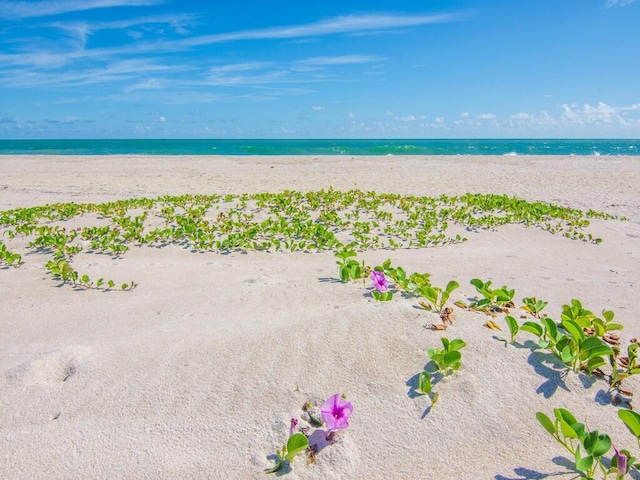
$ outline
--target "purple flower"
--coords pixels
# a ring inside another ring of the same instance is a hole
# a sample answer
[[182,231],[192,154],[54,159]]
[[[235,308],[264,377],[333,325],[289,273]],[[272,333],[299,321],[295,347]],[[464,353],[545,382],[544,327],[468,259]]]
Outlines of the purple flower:
[[295,432],[296,434],[296,428],[298,423],[298,419],[294,418],[291,418],[290,427],[290,436],[294,435]]
[[373,283],[374,288],[379,292],[384,292],[388,290],[389,286],[387,281],[383,272],[374,270],[371,273],[370,277]]
[[352,404],[345,399],[339,394],[334,394],[325,401],[321,408],[321,413],[327,427],[331,430],[335,430],[347,428],[349,426],[348,421],[353,409]]
[[617,449],[614,445],[613,447],[616,453],[613,458],[612,461],[616,466],[618,470],[617,478],[620,479],[624,478],[624,477],[628,471],[628,467],[627,462],[628,458],[626,454],[619,451]]

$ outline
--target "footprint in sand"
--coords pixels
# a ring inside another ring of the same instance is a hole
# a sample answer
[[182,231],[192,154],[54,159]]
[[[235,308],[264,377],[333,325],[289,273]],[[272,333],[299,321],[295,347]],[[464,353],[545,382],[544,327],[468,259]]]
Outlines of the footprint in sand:
[[82,346],[73,346],[37,354],[20,365],[8,371],[5,375],[8,381],[12,383],[21,383],[25,385],[32,385],[53,384],[66,382],[76,376],[85,360],[91,352],[90,348]]

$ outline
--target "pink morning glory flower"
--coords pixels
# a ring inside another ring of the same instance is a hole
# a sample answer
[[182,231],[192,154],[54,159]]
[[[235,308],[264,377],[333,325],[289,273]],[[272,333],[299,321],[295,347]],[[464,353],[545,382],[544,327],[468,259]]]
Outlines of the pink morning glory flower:
[[325,401],[321,408],[321,413],[326,426],[331,430],[335,430],[347,428],[349,426],[348,421],[353,409],[352,404],[345,399],[339,394],[334,394]]
[[627,457],[624,453],[620,453],[614,445],[614,449],[616,453],[614,456],[615,461],[619,473],[617,477],[618,479],[622,479],[626,474],[628,472]]
[[379,292],[384,292],[388,290],[389,286],[387,281],[383,272],[372,270],[370,277],[373,283],[374,288]]
[[295,432],[296,434],[296,428],[298,423],[298,419],[296,418],[291,418],[290,427],[290,436],[294,435]]

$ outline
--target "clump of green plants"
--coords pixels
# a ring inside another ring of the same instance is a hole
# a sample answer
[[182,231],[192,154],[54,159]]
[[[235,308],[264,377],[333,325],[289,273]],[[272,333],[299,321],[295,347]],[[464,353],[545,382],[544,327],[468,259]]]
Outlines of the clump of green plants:
[[449,341],[446,337],[442,337],[441,341],[443,345],[443,349],[428,349],[428,357],[434,362],[438,371],[445,375],[450,375],[456,372],[461,367],[462,357],[460,350],[466,347],[466,343],[460,339],[456,339]]
[[529,313],[534,317],[539,318],[542,311],[549,303],[535,298],[536,297],[527,297],[523,299],[523,306],[520,308]]
[[[27,249],[48,257],[44,262],[63,259],[70,263],[76,255],[105,254],[120,258],[133,247],[175,245],[197,252],[300,251],[309,252],[331,250],[358,251],[382,248],[422,248],[466,241],[461,235],[447,235],[452,223],[468,229],[492,229],[507,224],[518,224],[597,243],[601,240],[581,233],[589,224],[588,218],[616,218],[600,212],[584,212],[539,202],[530,202],[506,195],[470,194],[454,197],[444,195],[433,197],[389,194],[356,190],[340,191],[330,189],[311,192],[288,191],[277,193],[163,196],[156,198],[135,198],[103,203],[62,203],[0,211],[0,232],[10,240],[0,252],[0,262],[5,265],[19,265],[24,258],[23,252],[9,243],[16,239],[26,240]],[[407,275],[401,268],[390,267],[382,272],[402,291],[414,294],[426,285],[424,274]],[[341,279],[368,278],[370,273],[354,265],[349,255],[341,259]],[[76,228],[67,229],[60,223],[75,219]]]
[[634,338],[627,348],[627,356],[620,355],[621,352],[619,344],[612,347],[613,353],[610,358],[610,363],[612,371],[609,383],[610,389],[614,391],[616,395],[614,399],[615,404],[625,401],[630,403],[633,397],[633,392],[624,388],[623,381],[633,375],[640,374],[640,364],[638,361],[638,350],[640,346],[635,338]]
[[470,303],[468,307],[469,308],[491,314],[508,311],[506,309],[514,307],[513,298],[516,291],[505,286],[495,289],[492,288],[492,281],[485,282],[478,278],[474,278],[470,282],[476,289],[476,291],[483,297]]
[[[575,371],[584,371],[590,374],[606,364],[613,351],[611,347],[603,339],[602,333],[606,331],[604,326],[601,334],[598,325],[604,325],[605,321],[596,317],[592,313],[582,309],[578,312],[566,304],[563,308],[562,322],[558,323],[548,317],[540,318],[539,322],[527,321],[520,326],[520,330],[534,334],[538,339],[538,346],[551,352],[570,368]],[[602,315],[609,319],[613,319],[613,312],[604,311]],[[571,305],[576,306],[581,303],[574,299]],[[568,316],[566,312],[572,312]]]
[[349,427],[349,420],[353,410],[353,406],[344,395],[334,394],[325,401],[319,410],[309,402],[304,403],[303,410],[309,422],[306,426],[299,425],[300,421],[296,418],[292,418],[290,423],[289,436],[286,443],[275,453],[275,464],[272,468],[265,470],[267,474],[279,472],[286,465],[290,465],[298,454],[307,451],[308,463],[316,463],[317,444],[311,445],[309,439],[312,433],[320,432],[319,427],[326,427],[323,433],[324,441],[330,443],[335,442],[336,433]]
[[451,280],[443,290],[443,288],[431,285],[425,285],[420,288],[419,292],[426,302],[420,302],[420,305],[427,310],[433,310],[440,314],[442,314],[451,295],[455,290],[459,288],[459,282]]
[[[597,473],[602,474],[601,478],[605,480],[613,475],[617,479],[623,479],[629,472],[631,466],[637,467],[634,463],[636,459],[632,456],[628,450],[618,450],[612,443],[610,436],[597,430],[589,431],[583,423],[578,422],[571,412],[563,408],[556,408],[554,412],[554,421],[542,412],[537,412],[536,417],[545,430],[551,435],[568,451],[572,454],[575,464],[575,468],[580,474],[582,478],[595,479]],[[637,414],[628,410],[618,412],[621,418],[632,432],[637,431],[640,435],[640,425]],[[603,457],[613,448],[615,452],[608,468],[603,463]],[[622,412],[632,412],[630,415]]]
[[9,251],[4,243],[0,241],[0,265],[4,264],[8,266],[18,266],[23,263],[21,255],[17,253]]
[[[100,278],[94,283],[87,274],[80,274],[64,259],[50,260],[45,266],[47,270],[54,278],[79,288],[88,289],[103,289],[110,290],[115,288],[116,284],[113,280],[107,280]],[[132,281],[120,284],[120,290],[125,291],[133,290],[138,284]]]
[[401,266],[393,267],[390,259],[372,268],[363,261],[359,262],[355,258],[358,254],[348,248],[335,253],[339,270],[340,279],[346,282],[363,279],[368,275],[374,288],[371,294],[376,301],[389,301],[393,299],[394,292],[401,291],[407,295],[422,298],[419,303],[424,309],[437,312],[443,316],[447,303],[452,293],[459,288],[459,283],[455,281],[450,281],[445,288],[435,286],[431,284],[429,273],[416,272],[409,274]]
[[339,275],[342,281],[347,282],[351,280],[358,280],[366,276],[367,268],[364,264],[364,261],[360,262],[356,261],[355,258],[358,254],[354,251],[346,248],[335,253],[335,255],[338,259],[337,263],[339,268]]
[[433,386],[441,378],[452,374],[459,370],[462,364],[462,357],[461,350],[467,345],[462,339],[456,339],[450,340],[446,337],[442,337],[441,342],[443,346],[441,349],[435,348],[428,350],[428,356],[430,360],[425,370],[418,375],[418,388],[419,392],[429,396],[433,405],[435,405],[439,397],[439,393],[433,392]]

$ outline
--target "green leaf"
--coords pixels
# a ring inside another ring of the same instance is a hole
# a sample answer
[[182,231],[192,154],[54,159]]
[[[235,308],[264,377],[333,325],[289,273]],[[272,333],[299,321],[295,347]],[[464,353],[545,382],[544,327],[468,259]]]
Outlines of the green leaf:
[[388,301],[392,300],[393,296],[393,292],[389,291],[385,291],[387,292],[382,292],[380,296],[380,301]]
[[579,438],[578,434],[568,422],[563,419],[560,420],[561,431],[563,435],[567,438],[572,438],[577,439]]
[[447,352],[444,356],[444,364],[447,366],[453,366],[457,363],[461,361],[461,353],[458,351],[449,351],[451,352]]
[[[589,455],[587,456],[579,459],[576,457],[576,469],[581,472],[586,472],[592,467],[594,460],[593,456]],[[576,452],[576,456],[578,452],[579,448]]]
[[601,340],[597,337],[587,337],[580,345],[580,349],[585,352],[604,345],[603,341]]
[[569,424],[569,425],[573,425],[578,423],[575,417],[567,410],[563,408],[556,408],[555,410],[554,408],[554,413],[557,419],[559,420],[563,420]]
[[302,451],[306,450],[309,445],[308,438],[304,434],[300,433],[295,433],[288,438],[287,445],[287,453],[285,457],[285,460],[290,462],[296,455]]
[[566,364],[567,364],[571,363],[574,358],[574,357],[571,351],[571,348],[567,345],[562,349],[561,354],[561,360]]
[[541,337],[543,336],[544,332],[543,328],[540,324],[530,321],[526,321],[528,322],[525,322],[521,325],[520,330],[528,332],[533,334],[540,338]]
[[611,440],[609,436],[605,434],[598,435],[596,430],[588,437],[590,442],[585,442],[585,448],[593,457],[598,458],[602,456],[608,452],[611,448]]
[[509,315],[508,314],[505,318],[505,322],[506,322],[511,334],[512,342],[519,331],[519,327],[517,321],[513,316]]
[[602,344],[588,350],[588,358],[591,359],[598,357],[604,357],[613,355],[613,349],[607,345]]
[[624,328],[624,326],[620,324],[614,323],[608,323],[610,324],[606,324],[605,328],[608,333],[608,331],[619,330],[623,330]]
[[553,319],[546,317],[540,320],[543,325],[545,326],[548,337],[549,337],[555,341],[557,341],[558,337],[558,332],[557,325]]
[[600,356],[596,356],[596,357],[590,359],[587,364],[587,370],[590,374],[591,373],[596,369],[606,365],[606,364],[605,360],[601,357]]
[[636,438],[640,439],[640,414],[637,413],[631,410],[623,410],[618,410],[618,416],[624,423],[630,431]]
[[448,349],[450,351],[455,351],[460,350],[466,346],[466,344],[463,340],[459,339],[455,339],[450,342]]
[[425,371],[420,373],[418,381],[418,386],[420,391],[425,394],[429,394],[431,392],[432,388],[432,384],[431,382],[429,373]]
[[541,425],[546,429],[548,433],[555,436],[556,432],[556,429],[554,424],[549,417],[542,412],[537,412],[536,417]]
[[578,342],[584,340],[584,334],[582,329],[576,321],[572,320],[564,320],[561,324],[564,329]]

